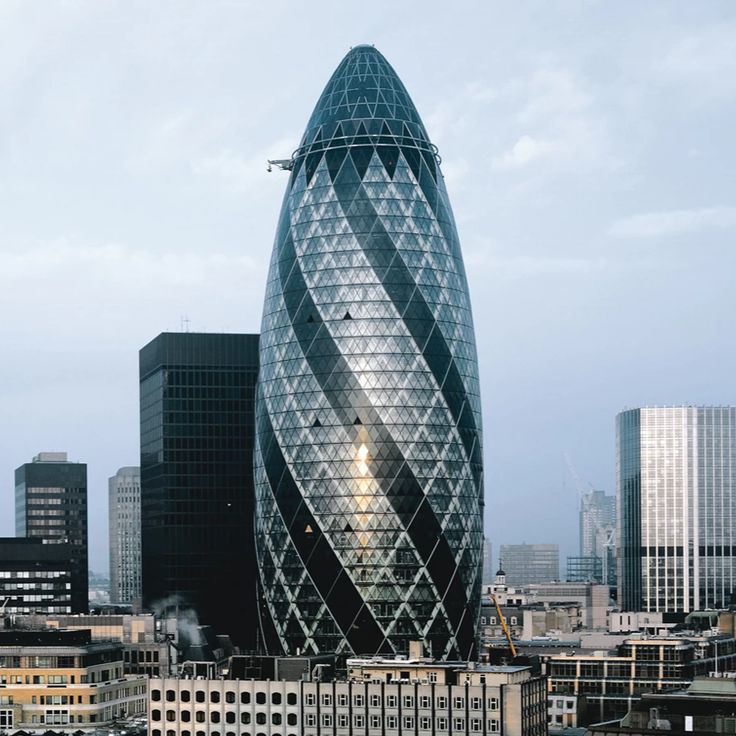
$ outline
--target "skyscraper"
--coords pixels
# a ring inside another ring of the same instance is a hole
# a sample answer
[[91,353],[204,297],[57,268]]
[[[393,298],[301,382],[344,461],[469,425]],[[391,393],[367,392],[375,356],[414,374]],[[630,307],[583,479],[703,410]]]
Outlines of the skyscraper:
[[467,658],[474,655],[480,602],[483,492],[480,400],[473,324],[461,250],[437,155],[406,89],[384,57],[372,46],[357,46],[342,60],[318,101],[298,149],[286,166],[291,171],[274,245],[263,313],[257,419],[256,479],[257,499],[257,548],[262,584],[279,646],[287,652],[408,653],[409,640],[422,639],[436,658]]
[[32,462],[21,465],[15,472],[16,537],[42,538],[51,543],[66,543],[70,544],[71,576],[71,613],[86,613],[88,609],[88,538],[87,515],[87,464],[69,462],[66,452],[43,452],[34,457]]
[[499,564],[505,571],[508,584],[517,587],[534,583],[541,583],[559,580],[560,574],[559,551],[559,545],[555,544],[523,544],[500,545]]
[[145,607],[168,605],[195,609],[201,623],[212,625],[217,633],[230,634],[235,642],[245,648],[255,648],[257,628],[255,556],[253,546],[253,471],[254,395],[258,369],[258,335],[232,334],[162,333],[140,351],[142,592]]
[[[567,559],[582,569],[586,568],[590,571],[600,571],[600,577],[577,577],[568,575],[568,579],[595,579],[600,582],[615,586],[616,576],[616,556],[615,552],[616,528],[616,495],[610,496],[599,490],[592,490],[582,494],[580,499],[579,530],[580,557]],[[570,570],[570,562],[567,569]]]
[[679,406],[634,409],[621,412],[616,419],[619,576],[619,600],[624,610],[682,612],[723,607],[731,603],[736,581],[736,409],[732,407],[707,407]]
[[140,504],[140,469],[136,467],[122,467],[109,480],[108,486],[109,498],[109,522],[110,598],[113,603],[140,603],[141,595],[141,527]]

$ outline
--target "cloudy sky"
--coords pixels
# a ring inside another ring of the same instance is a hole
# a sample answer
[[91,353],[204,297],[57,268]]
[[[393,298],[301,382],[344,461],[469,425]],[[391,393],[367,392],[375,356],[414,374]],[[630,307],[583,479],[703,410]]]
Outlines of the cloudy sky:
[[576,553],[577,491],[563,455],[568,454],[584,482],[612,492],[615,472],[614,417],[622,408],[650,404],[734,404],[736,273],[736,6],[731,2],[554,2],[350,2],[100,1],[39,3],[0,0],[0,535],[13,535],[13,469],[41,450],[62,450],[89,464],[93,570],[107,569],[107,478],[120,466],[138,462],[137,350],[162,330],[179,330],[185,315],[196,331],[258,331],[270,249],[286,176],[265,171],[265,158],[290,156],[326,80],[352,44],[373,43],[386,55],[404,81],[440,151],[468,268],[477,330],[484,406],[488,534],[494,542],[561,542],[563,554]]

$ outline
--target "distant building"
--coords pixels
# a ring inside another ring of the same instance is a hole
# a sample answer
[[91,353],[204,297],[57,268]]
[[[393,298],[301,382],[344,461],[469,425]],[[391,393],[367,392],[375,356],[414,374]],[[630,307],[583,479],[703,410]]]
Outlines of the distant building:
[[237,645],[249,649],[255,648],[258,627],[255,554],[253,535],[253,459],[255,386],[258,372],[258,335],[228,334],[162,333],[140,351],[142,586],[144,607],[154,610],[194,608],[202,624],[211,624],[218,634],[230,634]]
[[491,584],[494,580],[494,571],[492,559],[492,545],[488,538],[484,537],[483,546],[483,562],[482,581],[483,585]]
[[500,558],[499,563],[505,571],[508,584],[517,587],[530,584],[554,581],[560,578],[559,544],[509,544],[500,546]]
[[574,557],[567,557],[567,566],[566,581],[575,582],[590,582],[603,583],[603,563],[602,559],[596,556]]
[[35,612],[62,613],[70,613],[72,609],[72,546],[68,543],[50,543],[38,538],[0,538],[0,607],[4,606],[4,614],[19,614]]
[[439,662],[411,658],[407,659],[348,659],[348,680],[322,679],[318,665],[309,677],[290,680],[172,679],[149,680],[149,736],[187,736],[194,728],[250,732],[252,728],[264,736],[319,736],[326,733],[335,736],[383,736],[393,734],[408,736],[463,736],[497,734],[508,736],[543,736],[546,732],[546,695],[544,678],[533,676],[529,667],[477,665],[473,667],[460,662]]
[[[579,557],[569,559],[578,560],[586,559],[597,560],[601,571],[592,580],[615,587],[616,583],[616,497],[612,495],[606,495],[603,491],[593,490],[581,496],[579,517]],[[568,575],[568,579],[581,579],[572,578]]]
[[[635,701],[644,693],[687,687],[696,676],[718,671],[722,673],[736,671],[736,640],[729,636],[713,636],[688,635],[656,638],[634,637],[625,640],[613,654],[598,652],[587,654],[559,654],[548,659],[547,666],[550,707],[550,725],[564,725],[577,726],[623,717]],[[570,709],[563,696],[582,696],[585,708]],[[557,705],[559,699],[565,712],[560,712]],[[575,720],[569,716],[572,712],[576,713]]]
[[31,463],[22,464],[15,472],[16,537],[43,538],[50,543],[63,543],[71,545],[71,608],[73,613],[86,613],[88,609],[88,537],[87,514],[87,464],[69,462],[66,452],[44,452],[36,456]]
[[110,588],[110,601],[114,603],[131,603],[139,606],[141,598],[141,528],[140,505],[140,469],[136,467],[122,467],[108,482],[109,498]]
[[619,602],[624,610],[639,611],[687,612],[706,609],[726,608],[732,601],[736,576],[736,434],[736,407],[677,407],[627,409],[616,419],[619,576]]
[[529,584],[524,590],[528,603],[555,605],[565,603],[577,603],[581,610],[581,624],[584,628],[593,629],[606,629],[609,603],[609,589],[607,585],[598,584],[587,582],[554,582],[550,583]]
[[0,730],[64,731],[69,732],[105,727],[120,719],[146,715],[146,678],[139,676],[124,676],[122,648],[114,642],[93,642],[88,631],[34,631],[0,630]]

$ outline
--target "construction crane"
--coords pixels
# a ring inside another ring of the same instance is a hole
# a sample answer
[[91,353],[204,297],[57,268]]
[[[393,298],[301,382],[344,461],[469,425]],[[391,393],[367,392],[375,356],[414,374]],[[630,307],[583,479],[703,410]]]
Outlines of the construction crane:
[[271,172],[273,169],[273,165],[283,171],[289,171],[293,169],[294,163],[293,157],[292,159],[276,159],[267,161],[267,172]]
[[491,594],[491,597],[496,609],[503,631],[508,643],[513,658],[516,658],[517,654],[517,650],[514,644],[504,616],[496,597],[495,594]]

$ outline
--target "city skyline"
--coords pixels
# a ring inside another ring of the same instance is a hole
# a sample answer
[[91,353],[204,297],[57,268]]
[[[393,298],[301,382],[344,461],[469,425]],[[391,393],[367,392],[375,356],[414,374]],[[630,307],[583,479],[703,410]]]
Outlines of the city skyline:
[[[447,162],[444,168],[467,257],[477,321],[486,433],[487,536],[495,543],[547,540],[550,520],[561,542],[576,539],[577,495],[563,465],[568,451],[586,482],[612,493],[615,461],[613,416],[626,406],[670,404],[733,404],[734,349],[727,337],[733,298],[727,284],[733,269],[734,191],[727,177],[734,154],[727,131],[734,100],[733,13],[718,4],[655,4],[632,13],[591,4],[491,10],[462,5],[421,15],[403,7],[381,15],[354,10],[315,46],[316,17],[275,4],[256,13],[216,4],[206,17],[188,5],[172,28],[162,12],[55,8],[33,23],[22,5],[3,8],[6,99],[3,200],[9,204],[0,251],[0,306],[14,318],[3,323],[2,339],[11,349],[0,371],[8,439],[0,449],[0,505],[12,509],[12,468],[42,450],[64,450],[90,468],[91,558],[106,570],[106,480],[120,465],[137,465],[137,347],[188,317],[194,330],[241,332],[257,330],[272,233],[283,185],[282,175],[265,173],[265,158],[290,156],[301,132],[281,117],[282,106],[309,108],[336,59],[361,40],[377,44],[402,72]],[[294,39],[289,50],[270,42],[286,28]],[[12,519],[0,515],[0,534],[12,535]],[[595,34],[604,22],[610,34]]]

